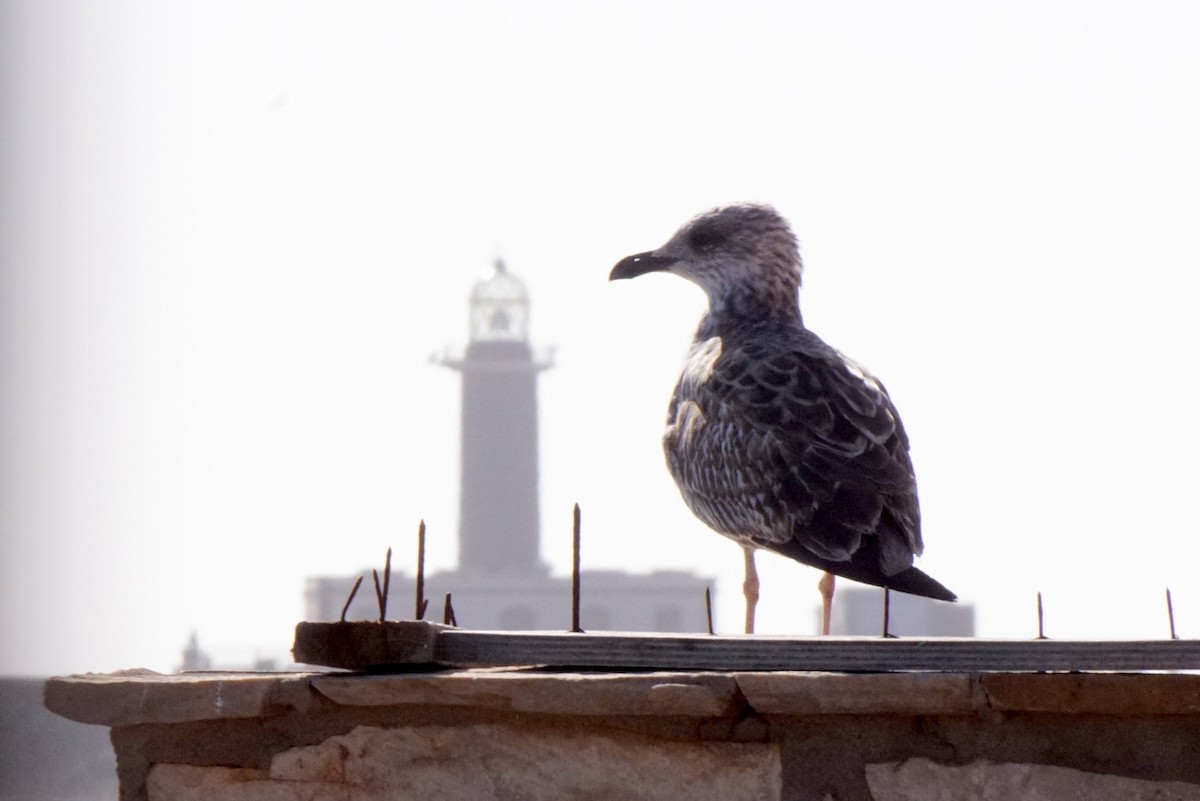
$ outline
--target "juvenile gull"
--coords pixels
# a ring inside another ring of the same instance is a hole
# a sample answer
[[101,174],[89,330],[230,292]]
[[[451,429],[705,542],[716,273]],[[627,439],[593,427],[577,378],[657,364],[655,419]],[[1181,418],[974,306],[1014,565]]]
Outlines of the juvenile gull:
[[610,281],[657,271],[670,272],[697,283],[708,295],[708,310],[700,322],[670,402],[664,444],[668,466],[690,510],[707,525],[742,545],[745,555],[746,632],[752,634],[758,593],[754,549],[766,548],[822,570],[823,633],[828,634],[834,575],[899,591],[952,602],[957,596],[911,564],[922,551],[918,500],[907,435],[883,385],[868,372],[804,327],[798,303],[802,266],[795,237],[786,221],[770,206],[746,204],[716,208],[691,219],[661,248],[621,259],[611,271]]

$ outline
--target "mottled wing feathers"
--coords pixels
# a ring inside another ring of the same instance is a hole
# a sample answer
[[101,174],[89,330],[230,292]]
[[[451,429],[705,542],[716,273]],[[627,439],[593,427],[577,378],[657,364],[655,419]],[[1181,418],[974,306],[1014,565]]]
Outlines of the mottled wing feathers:
[[919,511],[906,434],[884,388],[871,375],[803,329],[787,337],[726,338],[703,376],[684,374],[676,389],[665,442],[669,465],[689,505],[705,522],[732,537],[796,556],[796,547],[817,560],[846,564],[868,541],[883,574],[892,575],[907,569],[921,549]]

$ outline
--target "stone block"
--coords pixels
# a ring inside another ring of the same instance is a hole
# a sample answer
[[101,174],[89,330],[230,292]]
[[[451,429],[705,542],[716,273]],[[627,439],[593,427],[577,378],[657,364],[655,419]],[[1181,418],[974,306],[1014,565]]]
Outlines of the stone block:
[[431,726],[391,729],[363,726],[314,746],[296,748],[275,756],[270,771],[158,764],[150,772],[148,801],[434,801],[438,799],[471,799],[475,801],[597,801],[615,798],[631,801],[766,801],[781,797],[780,753],[775,744],[698,743],[655,739],[624,732],[604,733],[481,724],[461,727]]
[[185,765],[157,765],[151,769],[147,781],[147,801],[357,801],[351,788],[344,785],[312,782],[279,782],[271,780],[263,771],[241,768],[219,767],[204,767]]
[[345,783],[345,766],[348,754],[345,746],[338,739],[331,739],[314,746],[293,748],[275,755],[272,760],[269,775],[272,779],[297,782]]
[[1200,712],[1200,684],[1194,674],[1092,674],[1058,673],[1054,674],[984,674],[979,678],[990,708],[999,711],[1023,711],[1073,713],[1099,713],[1113,715],[1152,714],[1194,714]]
[[909,673],[887,674],[847,674],[804,672],[755,672],[734,674],[734,678],[752,708],[760,714],[810,715],[817,714],[902,714],[925,715],[964,714],[971,712],[971,679],[965,674]]
[[163,675],[142,669],[109,674],[89,674],[48,679],[44,691],[44,704],[53,712],[79,722],[117,726],[149,722],[161,723],[268,716],[298,705],[312,696],[307,684],[311,673],[274,673],[264,674],[206,672]]
[[1069,768],[1033,764],[999,763],[982,760],[959,766],[942,765],[923,758],[914,758],[901,762],[867,765],[866,776],[874,801],[958,801],[963,798],[981,801],[1200,801],[1200,785],[1178,782],[1159,782],[1086,772]]
[[337,704],[349,706],[383,706],[421,704],[467,706],[533,713],[594,716],[603,715],[677,715],[691,717],[710,717],[735,714],[736,683],[730,676],[720,674],[684,673],[615,674],[551,674],[534,672],[472,670],[422,675],[408,674],[371,676],[333,675],[312,678],[313,688]]

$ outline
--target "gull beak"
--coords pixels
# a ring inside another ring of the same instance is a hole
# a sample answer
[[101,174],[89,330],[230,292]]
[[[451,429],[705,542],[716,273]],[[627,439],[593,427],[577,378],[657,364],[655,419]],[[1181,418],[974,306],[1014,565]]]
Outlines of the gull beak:
[[615,265],[610,274],[609,281],[632,278],[651,272],[668,270],[679,259],[657,255],[655,251],[650,251],[629,256],[622,259]]

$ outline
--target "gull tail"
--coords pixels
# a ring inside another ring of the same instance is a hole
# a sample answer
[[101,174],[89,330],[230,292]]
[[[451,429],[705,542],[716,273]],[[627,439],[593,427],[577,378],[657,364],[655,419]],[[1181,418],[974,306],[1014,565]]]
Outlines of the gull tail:
[[862,546],[846,561],[833,561],[817,557],[794,541],[764,547],[808,565],[824,570],[837,576],[892,590],[949,602],[958,600],[956,594],[916,567],[911,567],[891,575],[884,573],[880,566],[880,557],[875,538],[865,538]]
[[938,600],[952,602],[957,600],[957,595],[918,568],[912,567],[890,577],[885,577],[882,582],[868,581],[868,583],[876,584],[890,589],[915,595],[927,597]]

